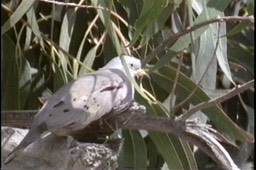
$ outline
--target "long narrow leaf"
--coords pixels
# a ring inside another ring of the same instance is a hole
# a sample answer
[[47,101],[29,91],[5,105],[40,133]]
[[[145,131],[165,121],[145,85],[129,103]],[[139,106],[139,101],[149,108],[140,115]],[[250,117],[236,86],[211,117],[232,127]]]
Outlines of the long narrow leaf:
[[1,33],[2,35],[14,26],[23,16],[32,6],[34,4],[35,0],[23,0],[16,10],[14,12],[10,17],[4,24],[1,29]]

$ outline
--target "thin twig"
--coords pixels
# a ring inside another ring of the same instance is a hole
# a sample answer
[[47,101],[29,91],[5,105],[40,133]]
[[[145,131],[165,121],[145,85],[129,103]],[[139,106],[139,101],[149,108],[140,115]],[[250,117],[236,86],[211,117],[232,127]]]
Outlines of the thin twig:
[[[206,68],[206,69],[198,82],[196,86],[185,100],[182,101],[176,106],[175,107],[173,110],[174,110],[174,113],[181,107],[191,99],[194,94],[197,90],[199,86],[203,80],[204,76],[205,78],[206,73],[208,70],[213,61],[216,57],[215,58],[216,54],[219,44],[219,38],[218,38],[216,43],[216,47],[215,48],[211,59]],[[217,37],[220,37],[220,28],[219,26],[218,33]]]
[[254,23],[254,17],[252,14],[251,16],[245,17],[236,16],[218,17],[193,26],[194,27],[189,27],[185,30],[181,32],[177,33],[172,36],[171,36],[160,45],[152,52],[147,56],[143,62],[143,66],[146,63],[150,62],[153,58],[163,51],[167,49],[173,45],[180,37],[187,34],[200,28],[208,25],[213,23],[220,22],[241,22]]
[[235,88],[230,92],[222,96],[215,99],[212,99],[207,102],[201,103],[197,105],[178,118],[177,117],[177,121],[184,121],[188,119],[190,117],[195,113],[198,111],[211,107],[217,104],[227,100],[237,95],[238,94],[243,92],[248,89],[252,86],[254,85],[254,80],[252,80],[248,82],[240,86],[240,87],[238,86]]
[[170,106],[169,105],[170,109],[169,107],[170,112],[170,116],[173,116],[175,112],[175,107],[171,106],[174,105],[174,96],[176,89],[176,87],[177,85],[180,72],[183,59],[183,54],[184,56],[183,52],[180,57],[179,62],[177,69],[177,70],[174,81],[172,90],[171,91]]
[[129,42],[128,41],[117,26],[114,22],[111,22],[113,27],[120,39],[124,45],[126,52],[125,50],[125,54],[127,54],[131,55],[131,51],[129,45],[128,47]]
[[[108,10],[105,8],[100,6],[84,5],[80,5],[75,3],[61,2],[50,0],[39,0],[39,1],[48,3],[52,3],[52,4],[72,7],[84,8],[91,9],[95,9]],[[119,15],[113,11],[110,10],[109,12],[118,19],[126,26],[128,26],[128,23]]]

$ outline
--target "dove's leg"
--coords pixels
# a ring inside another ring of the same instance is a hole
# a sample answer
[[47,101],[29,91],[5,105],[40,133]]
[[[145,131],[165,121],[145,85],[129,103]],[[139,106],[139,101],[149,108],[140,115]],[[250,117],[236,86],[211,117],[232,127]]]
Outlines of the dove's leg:
[[108,122],[108,118],[109,119],[117,115],[118,114],[125,112],[127,112],[132,113],[128,116],[125,116],[123,121],[122,119],[122,124],[126,124],[136,113],[144,113],[142,114],[146,113],[146,107],[134,101],[133,101],[129,107],[124,110],[120,112],[115,113],[117,112],[112,113],[104,119],[103,118],[104,123],[105,123],[109,126],[112,131],[116,130],[118,127],[118,126],[116,123],[113,128]]
[[134,113],[144,113],[142,114],[146,113],[146,107],[142,105],[141,105],[138,103],[134,101],[131,106],[127,109],[130,113],[131,111],[131,115],[122,123],[125,124],[136,114]]

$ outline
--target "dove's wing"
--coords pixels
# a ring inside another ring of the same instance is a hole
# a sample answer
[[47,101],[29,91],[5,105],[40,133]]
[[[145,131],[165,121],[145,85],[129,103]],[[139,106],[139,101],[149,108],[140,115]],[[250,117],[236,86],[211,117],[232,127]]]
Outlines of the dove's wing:
[[108,69],[110,70],[98,71],[80,78],[76,80],[65,86],[56,92],[45,104],[35,118],[34,122],[32,126],[38,127],[41,124],[45,124],[48,130],[55,133],[59,135],[66,135],[76,131],[84,128],[93,121],[98,119],[104,115],[112,110],[119,110],[118,107],[128,107],[131,103],[133,99],[133,90],[132,86],[122,71],[113,69],[114,70]]

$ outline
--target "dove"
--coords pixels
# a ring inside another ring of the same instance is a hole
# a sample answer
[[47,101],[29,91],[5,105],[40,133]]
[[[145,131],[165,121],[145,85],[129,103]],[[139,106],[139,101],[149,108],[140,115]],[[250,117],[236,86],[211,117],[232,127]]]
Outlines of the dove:
[[[47,100],[39,111],[35,116],[29,131],[19,145],[9,153],[4,162],[6,164],[12,160],[29,145],[40,138],[45,132],[50,132],[58,136],[69,136],[78,131],[83,129],[92,122],[111,112],[121,112],[127,109],[131,105],[134,100],[134,89],[128,78],[127,73],[124,68],[122,63],[120,57],[115,57],[104,66],[97,71],[87,74],[63,86]],[[145,74],[144,70],[141,69],[141,61],[138,59],[124,54],[123,58],[128,68],[129,73],[133,77]]]

